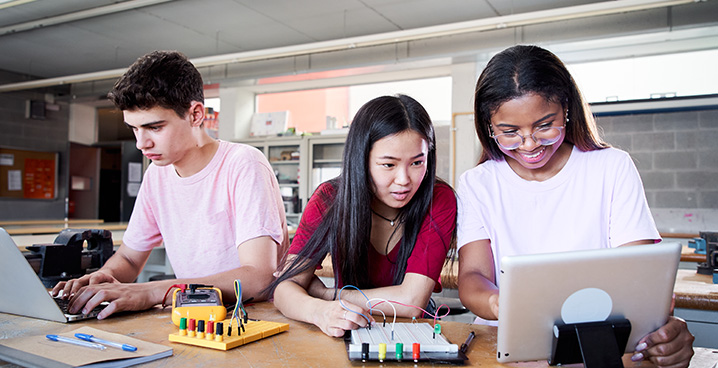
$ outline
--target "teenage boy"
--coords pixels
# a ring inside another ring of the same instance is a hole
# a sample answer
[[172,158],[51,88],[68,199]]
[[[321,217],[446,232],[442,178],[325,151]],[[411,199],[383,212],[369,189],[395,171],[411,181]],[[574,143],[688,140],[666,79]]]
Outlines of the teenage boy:
[[[243,298],[263,299],[267,297],[261,293],[271,282],[279,260],[285,253],[288,241],[284,208],[277,181],[269,164],[261,152],[250,146],[212,139],[202,127],[205,115],[203,83],[200,73],[183,54],[173,51],[156,51],[139,58],[117,82],[108,96],[123,113],[126,125],[133,130],[139,150],[152,161],[146,172],[121,246],[100,270],[77,279],[59,283],[51,293],[70,297],[70,313],[87,312],[106,300],[109,304],[97,317],[102,319],[115,312],[146,309],[168,301],[163,299],[172,285],[193,283],[212,285],[221,289],[224,302],[234,302],[234,279],[241,280]],[[152,249],[163,244],[178,279],[139,283],[133,283],[147,261]]]

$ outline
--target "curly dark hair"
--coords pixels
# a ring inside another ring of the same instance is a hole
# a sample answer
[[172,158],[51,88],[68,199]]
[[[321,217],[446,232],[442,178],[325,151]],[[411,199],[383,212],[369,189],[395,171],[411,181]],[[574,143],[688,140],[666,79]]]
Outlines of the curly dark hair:
[[157,106],[173,110],[181,117],[185,116],[193,101],[204,102],[204,88],[202,78],[200,73],[184,54],[176,51],[154,51],[137,59],[117,82],[108,94],[108,98],[121,110],[151,109]]

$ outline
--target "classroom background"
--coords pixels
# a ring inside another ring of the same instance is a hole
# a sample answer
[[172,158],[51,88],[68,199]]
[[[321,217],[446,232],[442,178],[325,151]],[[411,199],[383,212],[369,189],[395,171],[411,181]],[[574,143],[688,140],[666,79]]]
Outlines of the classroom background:
[[[63,220],[99,220],[82,224],[112,230],[116,245],[121,239],[148,161],[135,147],[134,137],[106,96],[115,81],[136,58],[157,48],[183,51],[204,75],[207,112],[205,127],[214,138],[251,144],[266,153],[279,181],[289,224],[296,225],[312,191],[322,182],[338,175],[346,128],[359,106],[377,95],[406,93],[425,105],[437,129],[438,175],[455,186],[461,173],[476,165],[480,150],[473,123],[473,91],[479,73],[494,54],[514,44],[536,44],[552,51],[568,65],[596,116],[604,139],[631,154],[639,171],[654,219],[663,237],[685,241],[703,231],[718,231],[718,67],[718,1],[714,0],[476,0],[276,0],[264,1],[238,0],[95,0],[13,0],[0,3],[0,225]],[[717,329],[715,310],[695,314],[689,307],[683,316],[692,318],[691,329],[706,347]],[[138,281],[173,272],[160,248]],[[61,227],[13,237],[20,246],[51,241]],[[448,287],[441,296],[458,307],[455,289]],[[463,314],[455,320],[471,321],[471,314]],[[695,260],[681,268],[695,269]]]
[[[631,153],[643,179],[649,204],[661,232],[694,233],[718,223],[718,100],[716,96],[718,81],[718,2],[645,0],[597,1],[574,0],[528,1],[305,1],[299,10],[287,5],[287,1],[256,2],[212,1],[113,1],[11,2],[0,5],[0,112],[0,149],[57,153],[56,174],[51,198],[34,198],[18,191],[18,171],[8,164],[13,156],[3,155],[1,185],[14,184],[14,192],[0,191],[0,220],[26,220],[56,218],[102,218],[108,221],[127,221],[138,183],[137,172],[142,157],[133,153],[133,136],[122,124],[121,117],[104,98],[115,79],[136,57],[155,49],[176,49],[188,55],[202,72],[207,86],[207,103],[211,108],[207,125],[221,140],[242,141],[293,127],[296,132],[337,133],[341,143],[341,128],[350,122],[356,108],[373,96],[385,93],[410,93],[427,107],[438,129],[441,176],[451,183],[475,163],[479,151],[471,116],[473,87],[482,68],[494,53],[512,44],[537,44],[552,50],[569,65],[597,116],[606,141]],[[329,161],[298,164],[285,179],[298,186],[284,191],[295,202],[286,208],[298,213],[317,182],[336,173],[336,166]],[[253,131],[252,121],[272,112],[285,114],[285,120],[277,123],[274,131]],[[308,150],[308,138],[292,143],[294,151]],[[272,141],[255,144],[268,151]],[[198,21],[189,23],[190,14],[201,14]],[[299,160],[308,160],[311,154],[302,151]]]

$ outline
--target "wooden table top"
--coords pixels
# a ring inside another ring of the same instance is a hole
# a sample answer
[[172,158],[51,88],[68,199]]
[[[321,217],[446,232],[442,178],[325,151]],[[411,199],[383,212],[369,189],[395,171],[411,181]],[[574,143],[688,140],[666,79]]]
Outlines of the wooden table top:
[[684,246],[682,250],[680,261],[683,262],[693,262],[697,263],[706,262],[707,258],[706,259],[706,254],[701,254],[695,253],[695,249]]
[[675,308],[681,308],[718,311],[718,284],[713,284],[711,276],[699,274],[693,270],[683,270],[678,270],[674,292],[676,296],[675,301]]
[[[78,223],[71,226],[28,226],[4,227],[9,235],[22,235],[45,234],[57,234],[67,228],[88,228],[110,230],[126,230],[127,226],[127,223]],[[79,226],[84,225],[86,226]]]
[[71,225],[80,224],[97,224],[104,223],[104,220],[100,219],[78,219],[56,220],[51,220],[47,219],[45,220],[6,220],[0,221],[0,226],[4,227],[7,226],[27,226],[50,225],[62,225],[67,224]]
[[[84,325],[110,332],[126,334],[139,339],[172,347],[174,351],[174,356],[145,364],[142,367],[163,367],[170,366],[193,367],[291,367],[296,366],[319,367],[384,366],[377,362],[362,363],[349,361],[343,340],[326,336],[315,326],[285,318],[271,303],[265,302],[246,307],[250,318],[276,322],[288,323],[290,327],[288,331],[225,352],[216,350],[169,342],[168,335],[177,331],[170,318],[170,308],[163,310],[157,307],[148,311],[115,316],[103,321],[96,320],[67,324],[39,320],[0,313],[0,326],[3,326],[0,340],[32,334],[42,334],[68,332]],[[449,341],[458,345],[464,342],[470,331],[474,331],[476,335],[467,352],[469,366],[494,367],[548,367],[546,360],[503,365],[495,361],[497,327],[451,322],[442,322],[442,332]],[[447,366],[439,364],[406,362],[402,363],[392,362],[390,366]],[[630,361],[630,353],[623,356],[625,367],[654,367],[648,363],[635,364]]]

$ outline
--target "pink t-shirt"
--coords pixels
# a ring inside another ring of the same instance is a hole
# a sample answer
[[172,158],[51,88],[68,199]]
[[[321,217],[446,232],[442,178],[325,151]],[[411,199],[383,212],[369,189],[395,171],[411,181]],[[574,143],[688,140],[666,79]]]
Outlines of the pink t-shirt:
[[625,152],[614,148],[585,152],[574,147],[567,163],[554,177],[542,182],[528,181],[518,176],[505,161],[487,161],[463,174],[460,179],[458,189],[459,206],[457,231],[458,247],[477,240],[489,239],[493,250],[495,270],[499,270],[501,256],[505,256],[615,247],[633,241],[648,239],[659,241],[660,237],[647,203],[640,177],[629,155]]
[[278,245],[278,257],[282,257],[287,249],[288,241],[284,207],[276,178],[264,155],[257,149],[248,145],[219,141],[219,148],[209,164],[199,172],[189,177],[179,177],[172,164],[162,167],[151,164],[146,171],[123,241],[128,247],[140,251],[147,251],[164,243],[168,257],[177,278],[203,277],[240,267],[237,250],[238,246],[248,240],[263,236],[270,236]]

